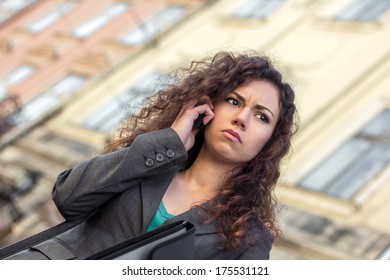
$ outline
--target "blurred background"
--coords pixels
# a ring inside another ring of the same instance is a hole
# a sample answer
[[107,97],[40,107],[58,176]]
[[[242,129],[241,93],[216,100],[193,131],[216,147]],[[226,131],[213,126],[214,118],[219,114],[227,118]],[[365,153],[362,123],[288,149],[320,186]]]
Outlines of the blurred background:
[[296,90],[300,129],[294,140],[292,153],[283,164],[283,173],[275,192],[278,202],[277,213],[285,239],[273,247],[270,259],[390,259],[390,68],[390,0],[122,0],[0,0],[0,247],[8,245],[63,221],[51,199],[52,187],[59,173],[100,152],[122,119],[149,95],[158,90],[157,81],[168,79],[170,70],[221,50],[234,51],[257,50],[271,57]]

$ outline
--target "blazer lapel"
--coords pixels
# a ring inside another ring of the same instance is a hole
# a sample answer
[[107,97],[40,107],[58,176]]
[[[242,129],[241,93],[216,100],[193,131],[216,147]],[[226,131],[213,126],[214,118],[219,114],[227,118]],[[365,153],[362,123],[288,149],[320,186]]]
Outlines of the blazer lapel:
[[141,181],[142,210],[142,231],[145,232],[151,222],[166,191],[170,183],[177,172],[176,171],[169,172],[163,173],[159,176],[148,177]]
[[[142,232],[146,232],[148,227],[156,213],[159,205],[170,183],[178,170],[172,170],[172,171],[163,173],[158,176],[154,176],[148,177],[141,181],[142,210]],[[196,207],[172,218],[166,221],[164,224],[173,222],[181,220],[185,220],[190,222],[195,225],[196,231],[195,235],[212,234],[218,232],[217,224],[213,222],[206,224],[199,222],[198,219],[200,217],[202,210],[198,207]]]

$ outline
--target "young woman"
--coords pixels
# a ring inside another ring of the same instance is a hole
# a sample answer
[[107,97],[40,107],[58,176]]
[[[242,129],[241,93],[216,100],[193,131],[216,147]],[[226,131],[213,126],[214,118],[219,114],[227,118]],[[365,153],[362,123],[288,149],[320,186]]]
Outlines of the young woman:
[[[291,87],[283,81],[281,73],[276,70],[268,58],[254,54],[249,55],[220,52],[213,57],[192,63],[189,68],[178,71],[176,81],[149,99],[148,103],[137,115],[131,116],[113,141],[106,146],[103,153],[59,175],[53,190],[53,198],[61,214],[69,221],[89,216],[85,222],[47,242],[33,251],[24,252],[14,258],[29,258],[82,259],[126,239],[136,236],[161,225],[179,220],[188,220],[196,226],[195,248],[194,259],[268,259],[273,241],[281,236],[274,214],[275,200],[272,192],[278,178],[281,160],[288,153],[294,128],[294,93]],[[203,115],[200,128],[193,123]]]

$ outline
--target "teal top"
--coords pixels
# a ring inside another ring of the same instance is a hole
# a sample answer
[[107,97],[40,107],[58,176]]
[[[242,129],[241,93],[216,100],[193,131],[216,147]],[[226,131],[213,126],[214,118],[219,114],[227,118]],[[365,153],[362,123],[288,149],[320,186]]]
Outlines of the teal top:
[[169,213],[168,213],[162,201],[161,201],[159,205],[159,207],[147,230],[148,232],[158,227],[164,223],[165,221],[174,217],[175,216]]

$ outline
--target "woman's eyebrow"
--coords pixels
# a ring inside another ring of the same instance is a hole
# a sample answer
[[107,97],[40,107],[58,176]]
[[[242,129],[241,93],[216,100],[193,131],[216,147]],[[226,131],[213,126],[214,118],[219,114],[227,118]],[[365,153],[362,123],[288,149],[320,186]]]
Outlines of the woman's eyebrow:
[[246,102],[245,98],[241,95],[234,91],[232,92],[235,96],[236,94],[236,96],[241,102],[245,104]]
[[[257,103],[254,107],[255,109],[260,110],[266,110],[271,114],[274,119],[275,117],[275,116],[273,112],[268,108],[262,105],[258,104]],[[245,106],[246,102],[246,99],[241,95],[234,91],[232,92]]]
[[264,106],[259,104],[257,104],[253,107],[255,107],[255,109],[261,110],[265,110],[269,112],[272,116],[274,119],[275,117],[275,116],[271,110]]

